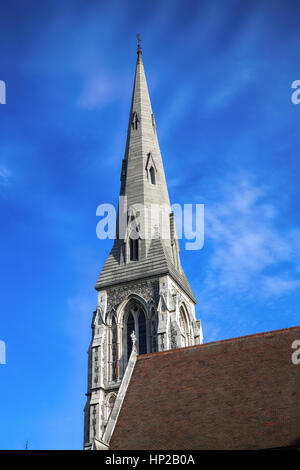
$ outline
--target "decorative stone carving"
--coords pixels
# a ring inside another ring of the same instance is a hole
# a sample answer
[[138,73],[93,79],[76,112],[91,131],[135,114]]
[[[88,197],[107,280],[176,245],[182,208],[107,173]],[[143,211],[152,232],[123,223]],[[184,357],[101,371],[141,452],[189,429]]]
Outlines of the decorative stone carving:
[[129,284],[118,287],[107,289],[107,311],[111,312],[113,308],[116,310],[122,301],[128,297],[132,294],[138,295],[144,299],[148,304],[153,299],[155,307],[157,307],[159,292],[159,281],[140,281],[138,282]]
[[132,345],[132,349],[135,351],[133,352],[137,352],[136,341],[136,337],[134,332],[133,330],[131,334],[130,337],[131,335]]

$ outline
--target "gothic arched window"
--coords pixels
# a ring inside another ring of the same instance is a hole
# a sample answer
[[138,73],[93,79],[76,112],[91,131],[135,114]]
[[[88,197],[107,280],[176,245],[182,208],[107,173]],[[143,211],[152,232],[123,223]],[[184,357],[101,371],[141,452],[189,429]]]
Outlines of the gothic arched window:
[[139,129],[138,128],[138,123],[139,121],[138,116],[136,112],[134,112],[132,116],[132,123],[131,121],[132,127],[135,130]]
[[112,320],[111,335],[111,348],[112,354],[111,352],[112,371],[111,376],[113,381],[117,380],[118,378],[118,364],[117,343],[117,326],[116,321],[114,316]]
[[147,352],[147,343],[146,324],[146,320],[144,312],[141,309],[139,314],[138,321],[138,327],[139,335],[138,348],[139,354],[146,354]]
[[180,326],[183,342],[183,347],[188,346],[188,327],[185,313],[182,307],[180,309],[180,315],[179,320]]
[[156,171],[157,171],[155,163],[152,155],[150,151],[147,156],[147,160],[145,169],[147,173],[147,177],[148,181],[151,185],[155,185],[156,183]]
[[135,324],[134,319],[132,314],[130,313],[127,320],[127,359],[129,359],[132,349],[132,342],[131,335],[132,331],[135,331]]
[[149,171],[149,180],[150,184],[155,185],[155,171],[153,167],[154,166],[152,166]]

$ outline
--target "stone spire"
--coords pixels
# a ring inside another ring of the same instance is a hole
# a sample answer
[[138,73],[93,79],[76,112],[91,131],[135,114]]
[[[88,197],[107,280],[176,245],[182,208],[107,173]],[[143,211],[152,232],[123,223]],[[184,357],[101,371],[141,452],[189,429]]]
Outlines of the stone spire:
[[[121,177],[121,195],[126,195],[128,199],[127,203],[128,207],[135,203],[146,204],[166,204],[170,206],[169,198],[162,160],[156,132],[156,126],[151,104],[142,58],[142,53],[140,44],[139,42],[137,52],[137,59],[135,76],[132,97],[127,135],[127,139]],[[155,184],[150,184],[149,179],[149,173],[151,166],[154,171]]]
[[[116,240],[98,279],[96,286],[97,290],[120,282],[161,274],[170,274],[194,302],[195,299],[180,263],[178,243],[174,218],[172,213],[160,149],[157,136],[155,120],[149,95],[142,57],[142,52],[139,39],[135,76],[129,118],[125,151],[122,163],[120,196],[125,198],[126,208],[119,206],[117,221]],[[129,238],[137,226],[140,231],[139,235],[138,258],[131,263],[129,249]]]
[[116,235],[112,249],[104,265],[97,282],[98,301],[92,322],[92,337],[88,353],[88,383],[87,400],[85,408],[85,431],[84,435],[85,449],[108,447],[107,440],[113,428],[133,367],[132,356],[178,348],[202,343],[201,321],[195,318],[195,299],[180,263],[174,216],[171,209],[160,149],[143,64],[139,37],[137,59],[124,158],[122,162],[120,196]]

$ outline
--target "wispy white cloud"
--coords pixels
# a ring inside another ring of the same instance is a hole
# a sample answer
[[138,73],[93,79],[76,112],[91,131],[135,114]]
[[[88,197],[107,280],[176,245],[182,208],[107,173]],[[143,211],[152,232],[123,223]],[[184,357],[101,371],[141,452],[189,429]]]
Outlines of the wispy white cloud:
[[179,90],[175,90],[169,101],[162,112],[162,116],[159,120],[159,135],[163,140],[170,132],[174,133],[179,125],[181,121],[185,120],[189,109],[191,106],[195,97],[196,92],[192,87],[186,86],[186,88],[182,88]]
[[0,185],[4,186],[5,185],[9,184],[9,182],[11,178],[11,173],[6,167],[1,165],[0,168]]
[[267,277],[262,277],[262,283],[264,291],[268,293],[268,295],[273,295],[276,297],[279,295],[284,295],[289,293],[295,289],[298,289],[300,286],[300,280],[286,279],[279,278],[275,277],[265,276]]
[[179,186],[183,183],[184,183],[184,182],[183,178],[177,177],[179,178],[173,178],[168,180],[168,188],[175,188]]
[[119,82],[115,79],[112,75],[102,71],[97,73],[85,81],[83,90],[78,100],[78,105],[83,108],[92,109],[100,109],[104,107],[108,104],[113,102],[121,97],[121,90]]
[[[218,203],[206,208],[205,221],[205,238],[212,241],[213,253],[210,259],[210,265],[204,287],[209,290],[228,291],[233,294],[253,295],[264,298],[281,296],[300,287],[300,279],[294,278],[293,274],[299,262],[299,250],[300,230],[295,229],[285,230],[281,229],[279,224],[280,218],[274,205],[268,201],[268,188],[254,186],[249,180],[242,178],[224,189],[224,199],[222,203]],[[293,273],[288,273],[280,266],[284,263],[296,263]]]

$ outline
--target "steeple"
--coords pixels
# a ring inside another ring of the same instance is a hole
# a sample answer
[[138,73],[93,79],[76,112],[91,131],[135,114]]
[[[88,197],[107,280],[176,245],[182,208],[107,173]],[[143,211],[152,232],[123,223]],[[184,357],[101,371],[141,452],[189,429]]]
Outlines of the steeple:
[[[122,281],[146,277],[164,273],[169,273],[179,284],[194,303],[194,296],[181,266],[179,254],[179,246],[176,234],[176,227],[171,208],[163,164],[157,136],[156,125],[151,103],[143,64],[141,47],[139,39],[137,51],[137,58],[133,90],[130,110],[124,158],[122,162],[120,196],[125,198],[126,208],[119,206],[117,222],[116,240],[98,279],[96,286],[97,290],[109,285],[113,285]],[[128,239],[136,226],[140,226],[140,236],[137,245],[138,259],[130,260],[130,243]],[[130,225],[128,229],[127,220]]]
[[[92,338],[88,353],[88,389],[85,410],[85,448],[90,449],[99,446],[111,427],[111,419],[115,419],[116,414],[114,403],[118,404],[123,399],[121,381],[125,383],[131,373],[133,355],[155,352],[202,343],[202,333],[200,320],[195,320],[195,299],[180,263],[179,250],[174,217],[171,208],[159,144],[145,74],[139,36],[138,38],[137,59],[124,157],[122,161],[120,194],[116,235],[112,249],[105,263],[95,286],[98,293],[98,303],[92,319]],[[131,338],[135,338],[133,346]]]
[[[145,204],[150,203],[170,204],[162,160],[156,133],[156,126],[151,104],[144,68],[141,48],[139,39],[137,54],[137,59],[133,91],[130,110],[126,145],[121,178],[121,195],[126,195],[128,199],[128,206],[137,203]],[[149,175],[150,167],[153,167],[154,171],[155,184],[149,185]]]

